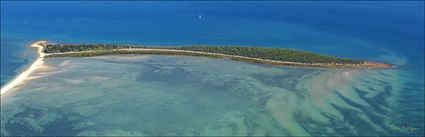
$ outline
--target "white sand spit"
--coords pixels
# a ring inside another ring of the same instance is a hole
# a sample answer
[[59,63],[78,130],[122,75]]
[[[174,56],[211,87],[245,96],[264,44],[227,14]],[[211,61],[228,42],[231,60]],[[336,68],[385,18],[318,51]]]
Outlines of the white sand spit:
[[1,87],[1,96],[5,95],[8,92],[18,85],[19,85],[24,82],[33,71],[38,69],[43,63],[43,59],[45,55],[42,51],[43,51],[43,45],[47,43],[47,41],[38,41],[31,44],[31,47],[36,48],[37,48],[38,58],[26,69],[18,75],[11,81],[5,85]]

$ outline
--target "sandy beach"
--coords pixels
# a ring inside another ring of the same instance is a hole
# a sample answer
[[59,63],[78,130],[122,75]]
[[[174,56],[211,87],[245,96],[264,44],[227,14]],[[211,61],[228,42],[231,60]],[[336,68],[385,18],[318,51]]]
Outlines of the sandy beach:
[[19,85],[24,82],[33,71],[38,69],[43,63],[43,61],[45,54],[41,51],[43,51],[43,45],[47,43],[47,41],[38,41],[31,44],[30,47],[35,48],[37,48],[37,52],[38,56],[36,60],[26,69],[17,76],[11,81],[5,85],[1,87],[1,96],[4,95],[10,91],[16,86]]

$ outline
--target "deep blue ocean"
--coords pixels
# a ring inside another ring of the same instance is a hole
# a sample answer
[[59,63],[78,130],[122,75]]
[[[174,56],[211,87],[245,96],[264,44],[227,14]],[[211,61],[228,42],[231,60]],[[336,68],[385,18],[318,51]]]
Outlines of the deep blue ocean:
[[21,52],[29,42],[36,40],[45,39],[52,42],[113,43],[123,43],[157,45],[220,44],[229,45],[246,45],[272,47],[287,47],[333,54],[333,55],[366,59],[375,58],[383,54],[389,53],[407,58],[409,62],[405,67],[423,74],[424,62],[424,2],[418,2],[1,2],[1,30],[2,84],[15,74],[16,70],[25,65],[27,61],[22,60],[22,56],[27,56]]
[[[416,1],[401,2],[395,1],[349,1],[345,2],[341,1],[315,2],[311,1],[287,2],[283,1],[257,2],[252,1],[216,2],[178,2],[174,1],[152,2],[120,2],[116,1],[98,2],[81,1],[77,2],[59,2],[1,1],[1,85],[5,84],[30,62],[34,60],[35,55],[33,50],[27,47],[29,43],[38,40],[46,40],[59,43],[115,43],[157,45],[185,45],[198,44],[255,46],[293,48],[340,56],[379,61],[384,61],[395,64],[402,70],[407,71],[413,80],[411,84],[419,86],[408,89],[400,95],[404,98],[400,101],[407,114],[413,108],[417,112],[411,114],[413,119],[409,119],[409,115],[404,115],[404,120],[411,123],[420,122],[417,118],[422,117],[424,108],[423,103],[424,63],[424,1]],[[415,107],[407,107],[412,105],[420,105]]]

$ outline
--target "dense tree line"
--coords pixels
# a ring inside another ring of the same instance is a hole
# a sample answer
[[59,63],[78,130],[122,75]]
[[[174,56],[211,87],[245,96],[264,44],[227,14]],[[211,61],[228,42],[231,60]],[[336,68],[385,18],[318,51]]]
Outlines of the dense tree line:
[[194,56],[201,56],[219,58],[223,56],[215,55],[204,54],[194,53],[182,52],[164,51],[147,51],[137,50],[133,51],[123,50],[98,50],[100,51],[92,52],[78,52],[62,54],[53,54],[46,56],[49,57],[87,57],[94,56],[111,55],[130,54],[144,54],[163,55],[175,55]]
[[345,58],[341,58],[304,51],[282,48],[262,48],[258,47],[238,46],[186,46],[184,47],[178,47],[174,49],[177,49],[195,51],[207,52],[212,53],[220,53],[224,54],[251,57],[274,60],[285,61],[295,62],[310,63],[342,63],[357,64],[363,62],[360,60]]
[[332,56],[319,54],[305,51],[289,49],[281,48],[267,48],[244,46],[188,46],[178,47],[172,46],[168,47],[160,46],[140,46],[118,45],[103,45],[99,44],[95,45],[75,45],[67,44],[65,45],[61,44],[59,45],[46,45],[44,49],[45,54],[46,53],[75,52],[76,51],[98,51],[96,52],[91,52],[74,54],[60,55],[56,56],[94,56],[112,54],[155,54],[178,55],[207,56],[212,56],[210,55],[202,55],[190,53],[176,52],[144,51],[140,51],[134,50],[130,51],[118,50],[119,49],[141,48],[158,49],[172,49],[181,50],[196,51],[212,53],[219,53],[224,54],[251,57],[263,59],[307,63],[329,63],[352,64],[360,64],[364,61],[354,59],[344,58],[340,58]]
[[119,45],[105,44],[94,44],[90,45],[76,44],[59,44],[57,45],[46,45],[44,49],[44,53],[51,53],[70,52],[82,51],[101,50],[108,50],[119,49],[130,48],[130,46]]

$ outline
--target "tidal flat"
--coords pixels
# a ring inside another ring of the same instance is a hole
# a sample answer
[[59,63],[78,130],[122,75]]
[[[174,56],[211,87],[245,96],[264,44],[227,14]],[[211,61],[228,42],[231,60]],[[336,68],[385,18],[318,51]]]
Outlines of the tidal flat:
[[[331,69],[292,67],[265,65],[228,60],[200,57],[149,55],[124,55],[120,56],[107,56],[76,58],[69,57],[61,58],[47,58],[41,68],[32,73],[26,82],[1,98],[1,135],[8,135],[110,135],[132,136],[173,135],[207,135],[211,136],[226,135],[257,135],[261,136],[288,135],[423,135],[423,123],[408,123],[398,120],[404,115],[398,99],[402,91],[408,88],[421,88],[409,86],[409,74],[401,70],[393,69]],[[410,107],[423,108],[422,104]],[[424,118],[421,114],[415,118]]]

